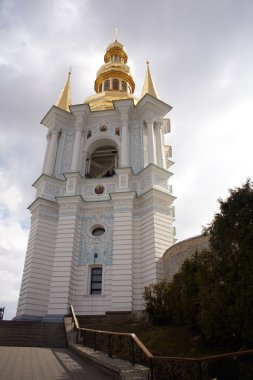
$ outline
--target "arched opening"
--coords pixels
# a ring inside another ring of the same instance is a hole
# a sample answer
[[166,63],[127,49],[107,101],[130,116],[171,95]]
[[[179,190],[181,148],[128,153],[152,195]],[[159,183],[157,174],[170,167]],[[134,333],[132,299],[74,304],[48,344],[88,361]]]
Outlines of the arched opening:
[[110,80],[105,80],[104,85],[104,91],[109,91],[110,89]]
[[119,90],[119,80],[117,79],[113,79],[113,90]]
[[91,178],[95,178],[110,177],[115,174],[115,170],[118,166],[118,151],[116,147],[111,145],[103,145],[94,149],[90,156],[90,161],[87,169],[86,177]]

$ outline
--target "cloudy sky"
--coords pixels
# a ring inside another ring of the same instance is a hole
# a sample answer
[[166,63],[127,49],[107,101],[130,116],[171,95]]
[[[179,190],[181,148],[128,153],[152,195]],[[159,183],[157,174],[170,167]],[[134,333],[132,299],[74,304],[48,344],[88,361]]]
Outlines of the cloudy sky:
[[57,99],[66,79],[69,66],[72,66],[72,104],[80,104],[87,96],[92,95],[96,71],[103,63],[104,48],[115,39],[114,27],[118,27],[118,40],[125,45],[136,84],[135,96],[139,97],[145,74],[145,60],[149,58],[152,75],[161,99],[174,107],[170,113],[172,132],[167,141],[173,145],[174,177],[172,182],[176,201],[176,219],[175,224],[179,240],[198,234],[218,209],[217,198],[228,196],[228,189],[239,186],[249,177],[253,177],[252,161],[253,123],[253,0],[106,0],[0,0],[0,37],[1,41],[0,58],[0,251],[0,306],[6,306],[6,318],[12,318],[15,314],[30,224],[30,216],[27,208],[34,198],[34,191],[31,185],[40,174],[46,143],[46,131],[40,121]]

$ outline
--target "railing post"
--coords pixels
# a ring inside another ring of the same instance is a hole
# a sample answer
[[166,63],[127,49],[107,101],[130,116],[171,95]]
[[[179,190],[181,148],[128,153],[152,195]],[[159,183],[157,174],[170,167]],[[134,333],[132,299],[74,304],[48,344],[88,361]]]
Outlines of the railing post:
[[108,336],[108,355],[111,359],[112,357],[112,337],[110,333]]
[[96,340],[97,335],[95,331],[94,336],[94,351],[97,351],[97,338]]
[[83,346],[85,346],[86,348],[87,344],[87,340],[86,333],[87,332],[83,331]]
[[198,373],[199,371],[198,378],[200,380],[202,380],[202,366],[200,361],[198,361]]
[[154,374],[153,361],[151,357],[150,362],[150,375],[149,380],[154,380]]
[[134,341],[131,335],[131,341],[132,355],[132,365],[135,366],[135,354],[134,345]]
[[79,330],[77,330],[76,339],[76,344],[78,344],[79,338]]

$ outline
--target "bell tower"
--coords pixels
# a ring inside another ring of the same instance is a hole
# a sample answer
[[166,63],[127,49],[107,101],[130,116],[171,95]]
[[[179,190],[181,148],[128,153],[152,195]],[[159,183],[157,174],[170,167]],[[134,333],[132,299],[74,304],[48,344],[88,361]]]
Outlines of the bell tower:
[[162,255],[174,243],[173,214],[173,196],[171,192],[169,166],[173,164],[170,160],[170,146],[164,144],[164,135],[170,132],[170,121],[163,117],[171,110],[170,106],[158,99],[148,63],[144,85],[140,100],[134,97],[135,84],[127,62],[128,58],[124,46],[116,40],[107,47],[104,57],[104,63],[97,72],[94,88],[95,95],[88,97],[82,104],[72,105],[70,91],[70,72],[59,99],[42,120],[42,124],[48,129],[46,150],[42,173],[35,182],[36,198],[29,208],[32,216],[30,233],[16,318],[54,320],[62,318],[72,303],[78,315],[102,315],[108,312],[121,311],[138,312],[144,310],[143,291],[145,286],[163,279]]

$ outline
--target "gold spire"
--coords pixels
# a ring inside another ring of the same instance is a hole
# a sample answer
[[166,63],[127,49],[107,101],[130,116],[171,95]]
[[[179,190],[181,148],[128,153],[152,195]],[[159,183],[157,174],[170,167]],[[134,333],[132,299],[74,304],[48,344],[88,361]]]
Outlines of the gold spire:
[[70,68],[68,73],[68,77],[64,87],[56,103],[54,104],[58,107],[68,112],[70,112],[69,106],[70,108],[71,104],[71,93],[70,82],[71,72],[71,68]]
[[157,92],[155,88],[155,86],[152,79],[149,66],[149,62],[147,59],[147,68],[146,75],[143,87],[142,89],[141,98],[147,93],[151,95],[156,98],[158,98]]

